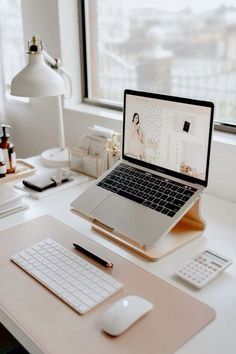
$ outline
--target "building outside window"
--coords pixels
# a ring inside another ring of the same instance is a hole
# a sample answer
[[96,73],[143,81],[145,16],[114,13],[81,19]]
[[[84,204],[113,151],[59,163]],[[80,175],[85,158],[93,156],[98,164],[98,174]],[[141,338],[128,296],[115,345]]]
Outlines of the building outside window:
[[[128,88],[213,101],[215,105],[215,121],[236,125],[236,5],[235,0],[194,1],[186,0],[148,0],[144,1],[138,0],[81,0],[84,8],[84,22],[86,61],[86,96],[90,101],[122,106],[123,93],[124,89]],[[25,64],[25,42],[23,38],[23,31],[20,0],[0,1],[0,118],[4,115],[3,111],[6,88],[10,83],[12,78]]]
[[183,0],[148,0],[144,1],[136,0],[127,1],[123,0],[84,0],[87,80],[87,97],[90,101],[112,103],[122,104],[124,88],[128,88],[213,101],[215,105],[215,120],[225,123],[236,124],[236,4],[234,0],[195,1]]

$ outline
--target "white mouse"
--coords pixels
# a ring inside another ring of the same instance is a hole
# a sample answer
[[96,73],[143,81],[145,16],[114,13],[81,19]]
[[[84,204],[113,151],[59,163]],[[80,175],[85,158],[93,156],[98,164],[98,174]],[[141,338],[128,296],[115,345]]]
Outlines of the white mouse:
[[153,308],[153,304],[146,300],[137,296],[132,295],[125,297],[120,300],[111,306],[103,315],[101,319],[101,326],[104,331],[113,336],[117,336],[121,334],[126,330],[140,318],[149,311]]

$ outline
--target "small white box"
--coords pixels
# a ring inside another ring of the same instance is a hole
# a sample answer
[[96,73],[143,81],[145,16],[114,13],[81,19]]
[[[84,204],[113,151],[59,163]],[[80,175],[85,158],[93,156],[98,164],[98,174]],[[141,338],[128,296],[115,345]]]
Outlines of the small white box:
[[108,152],[105,150],[101,153],[98,155],[91,155],[87,153],[87,151],[80,148],[75,147],[71,147],[73,148],[70,148],[70,155],[69,166],[71,170],[77,171],[90,176],[97,178],[105,172],[108,168]]

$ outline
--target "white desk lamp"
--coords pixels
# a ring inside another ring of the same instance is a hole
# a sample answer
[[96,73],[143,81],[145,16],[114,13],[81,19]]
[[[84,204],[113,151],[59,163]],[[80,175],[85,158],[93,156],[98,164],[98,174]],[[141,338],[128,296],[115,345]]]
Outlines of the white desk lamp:
[[65,93],[64,79],[59,74],[59,72],[67,74],[61,66],[61,60],[53,58],[45,51],[41,40],[37,35],[34,35],[31,41],[28,41],[28,49],[27,53],[29,58],[28,63],[25,68],[18,73],[13,79],[11,85],[11,94],[15,96],[28,97],[37,97],[58,96],[59,127],[59,148],[55,148],[44,151],[41,155],[43,163],[47,166],[54,167],[68,167],[68,150],[65,146],[65,141],[63,119],[61,95]]

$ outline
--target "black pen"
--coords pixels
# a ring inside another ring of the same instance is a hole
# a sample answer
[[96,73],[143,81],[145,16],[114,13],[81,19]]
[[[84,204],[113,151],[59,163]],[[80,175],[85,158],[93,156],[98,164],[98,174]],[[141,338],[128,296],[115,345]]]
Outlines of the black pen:
[[75,243],[73,243],[73,246],[77,249],[82,253],[86,255],[92,259],[96,261],[102,265],[108,268],[112,268],[113,266],[113,264],[112,263],[105,260],[96,255],[85,249],[79,245]]

